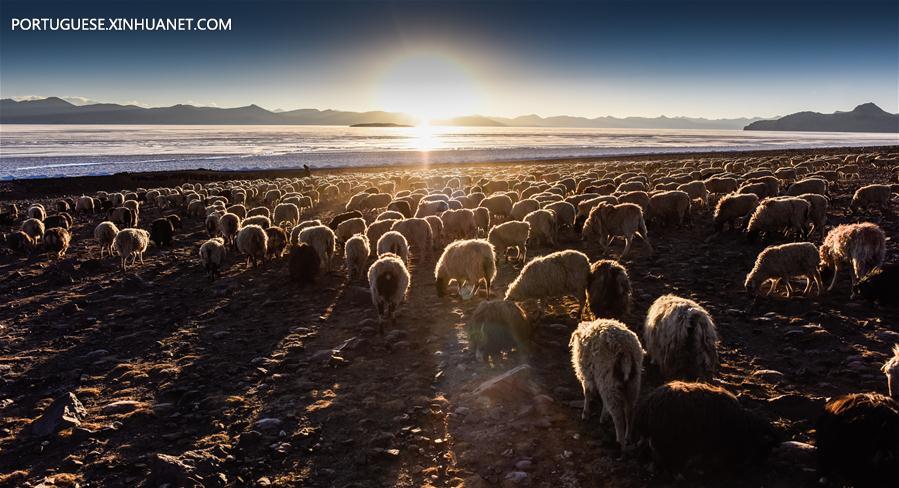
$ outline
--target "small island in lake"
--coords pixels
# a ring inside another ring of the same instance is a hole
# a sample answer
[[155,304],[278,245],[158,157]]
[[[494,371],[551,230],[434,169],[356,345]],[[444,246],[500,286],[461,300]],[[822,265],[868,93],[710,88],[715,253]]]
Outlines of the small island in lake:
[[389,123],[359,123],[350,125],[350,127],[413,127],[410,125],[405,124]]

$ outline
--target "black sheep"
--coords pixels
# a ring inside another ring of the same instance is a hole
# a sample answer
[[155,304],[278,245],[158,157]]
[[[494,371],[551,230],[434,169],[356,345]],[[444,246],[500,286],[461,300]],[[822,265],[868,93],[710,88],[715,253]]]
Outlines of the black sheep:
[[71,228],[73,221],[71,217],[66,213],[64,212],[59,214],[50,216],[44,220],[45,228],[48,229],[56,227],[61,228],[68,230]]
[[824,413],[818,421],[815,434],[819,466],[822,474],[843,477],[856,486],[895,486],[899,479],[899,405],[895,400],[877,393],[847,394],[826,404]]
[[354,210],[340,214],[331,219],[328,225],[328,227],[335,231],[337,227],[340,223],[353,218],[363,218],[363,214],[359,211]]
[[174,229],[170,220],[164,217],[155,219],[151,224],[150,233],[150,238],[156,246],[163,247],[169,247],[172,245],[174,233]]
[[320,265],[320,261],[318,255],[312,247],[304,242],[298,245],[292,246],[291,245],[288,262],[290,280],[302,286],[313,283],[319,271]]
[[173,228],[176,229],[182,229],[183,227],[181,219],[178,215],[170,214],[172,215],[166,215],[165,218],[168,219],[171,223]]
[[854,295],[859,295],[868,300],[876,302],[881,305],[888,306],[899,306],[899,268],[899,264],[889,264],[874,269],[855,284]]
[[631,288],[626,269],[614,260],[597,260],[591,267],[590,279],[588,289],[588,297],[589,307],[595,318],[610,318],[621,319],[629,312],[631,296]]
[[734,395],[722,388],[702,383],[693,383],[674,381],[657,388],[641,403],[636,416],[636,431],[641,439],[648,441],[656,466],[670,474],[679,474],[691,466],[701,467],[709,470],[734,468],[763,462],[776,442],[776,434],[770,423],[759,416],[744,409]]

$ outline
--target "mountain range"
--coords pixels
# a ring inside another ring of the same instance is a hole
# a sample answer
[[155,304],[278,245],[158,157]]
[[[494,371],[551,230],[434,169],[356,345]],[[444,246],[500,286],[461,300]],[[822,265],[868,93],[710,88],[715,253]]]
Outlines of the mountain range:
[[[255,105],[233,108],[203,107],[181,104],[168,107],[147,108],[134,105],[103,103],[76,105],[57,97],[17,101],[12,99],[0,99],[0,124],[192,124],[215,125],[223,124],[246,125],[338,125],[383,124],[414,125],[418,121],[408,114],[380,111],[360,112],[308,109],[270,111]],[[474,115],[431,121],[432,125],[499,127],[503,126],[524,127],[619,128],[676,129],[738,129],[761,118],[710,119],[686,117],[601,117],[593,118],[566,116],[542,117],[533,114],[511,118]]]
[[892,114],[885,111],[872,102],[856,106],[852,111],[846,112],[837,111],[831,114],[825,114],[807,111],[791,114],[775,120],[762,120],[756,121],[746,126],[744,130],[789,131],[844,132],[862,132],[899,133],[899,114]]

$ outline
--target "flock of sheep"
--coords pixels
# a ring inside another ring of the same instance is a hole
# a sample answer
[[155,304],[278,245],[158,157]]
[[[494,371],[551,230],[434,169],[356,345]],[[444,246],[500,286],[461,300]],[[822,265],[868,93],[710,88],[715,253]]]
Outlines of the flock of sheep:
[[[314,177],[237,180],[96,194],[58,200],[48,206],[34,202],[23,213],[9,205],[0,216],[0,225],[18,225],[20,229],[2,236],[8,248],[29,254],[42,247],[51,256],[62,257],[72,242],[74,218],[108,217],[93,228],[99,256],[118,255],[122,271],[141,262],[149,245],[170,246],[183,218],[202,220],[209,235],[198,251],[201,264],[214,280],[234,253],[256,268],[285,256],[291,280],[305,286],[343,257],[348,280],[367,280],[382,333],[388,322],[393,328],[411,287],[411,266],[432,266],[437,297],[453,293],[469,301],[483,288],[484,299],[470,316],[466,328],[471,351],[480,359],[496,362],[514,350],[526,357],[531,345],[534,321],[521,305],[536,299],[541,314],[548,301],[570,296],[579,302],[578,325],[570,338],[571,363],[584,392],[583,418],[590,416],[595,400],[601,402],[601,418],[611,417],[617,441],[625,452],[638,445],[648,446],[657,465],[675,474],[695,464],[730,465],[763,460],[776,437],[771,425],[760,416],[743,408],[732,393],[712,385],[719,367],[718,333],[713,316],[697,302],[674,295],[659,296],[648,310],[641,330],[621,322],[630,312],[632,290],[624,260],[638,237],[646,253],[653,253],[648,228],[692,226],[696,219],[712,218],[717,239],[741,231],[750,239],[785,242],[762,249],[744,281],[748,294],[794,293],[793,280],[804,279],[803,295],[833,290],[839,273],[848,268],[853,299],[857,294],[887,306],[898,297],[899,273],[895,265],[885,265],[887,236],[877,224],[863,221],[828,228],[829,190],[835,181],[854,181],[861,172],[896,181],[897,154],[687,160],[677,167],[662,161],[581,163],[556,167],[464,168],[418,172],[402,170]],[[823,471],[861,484],[895,480],[899,459],[899,345],[885,367],[890,397],[874,393],[850,394],[829,402],[817,429],[817,448]],[[857,185],[848,210],[892,214],[897,185]],[[619,236],[625,244],[617,259],[595,260],[563,243],[578,240],[597,242],[605,252]],[[640,399],[645,357],[667,382]],[[521,267],[516,279],[495,299],[494,282],[499,266]],[[309,219],[325,205],[343,207],[327,222]],[[145,207],[157,207],[164,216],[139,229]],[[528,259],[528,247],[545,246],[558,251]],[[822,273],[831,275],[827,288]]]

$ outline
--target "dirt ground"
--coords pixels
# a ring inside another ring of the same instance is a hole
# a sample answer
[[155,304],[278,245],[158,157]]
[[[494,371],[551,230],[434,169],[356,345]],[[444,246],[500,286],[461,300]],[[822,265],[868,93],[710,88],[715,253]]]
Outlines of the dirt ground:
[[[198,263],[197,247],[207,237],[201,221],[187,217],[172,249],[151,248],[143,264],[123,275],[115,257],[99,259],[91,231],[100,218],[78,217],[72,247],[62,260],[0,254],[0,486],[161,486],[307,486],[322,487],[504,485],[547,486],[815,486],[819,477],[812,463],[782,462],[774,455],[764,467],[713,479],[695,473],[681,481],[653,472],[642,456],[620,456],[611,426],[581,419],[582,394],[569,363],[568,337],[576,325],[576,301],[555,301],[536,323],[536,349],[524,367],[500,388],[477,390],[483,383],[520,365],[515,355],[490,367],[474,360],[462,327],[483,296],[464,301],[457,296],[437,298],[433,279],[434,256],[418,256],[412,262],[412,286],[396,326],[380,338],[366,281],[347,282],[342,262],[309,290],[290,285],[285,259],[270,262],[267,269],[250,269],[234,254],[221,279],[211,282]],[[670,292],[699,301],[711,312],[719,328],[722,369],[717,382],[775,422],[783,441],[812,442],[813,423],[828,397],[859,391],[887,391],[880,368],[893,344],[899,342],[899,311],[849,299],[849,276],[842,275],[834,291],[821,297],[760,298],[754,304],[741,285],[763,245],[736,234],[713,235],[710,213],[700,212],[692,229],[651,229],[652,254],[637,240],[625,261],[635,294],[628,325],[639,327],[651,302]],[[872,211],[851,215],[847,209],[852,191],[863,183],[889,181],[888,171],[865,170],[860,181],[840,181],[833,190],[828,225],[868,220],[879,224],[889,235],[887,261],[899,261],[897,216]],[[86,408],[81,425],[44,438],[29,435],[29,426],[57,397],[71,391]],[[592,260],[617,256],[622,246],[619,240],[607,254],[569,233],[560,245],[584,251]],[[522,266],[500,261],[494,293],[502,294]],[[318,206],[304,218],[327,218],[341,210],[337,204]],[[644,394],[662,382],[649,368],[643,386]],[[140,216],[146,225],[161,213],[149,205]],[[558,250],[544,247],[528,249],[533,257]],[[42,200],[42,195],[18,196],[21,203]],[[536,316],[536,302],[525,307]]]

